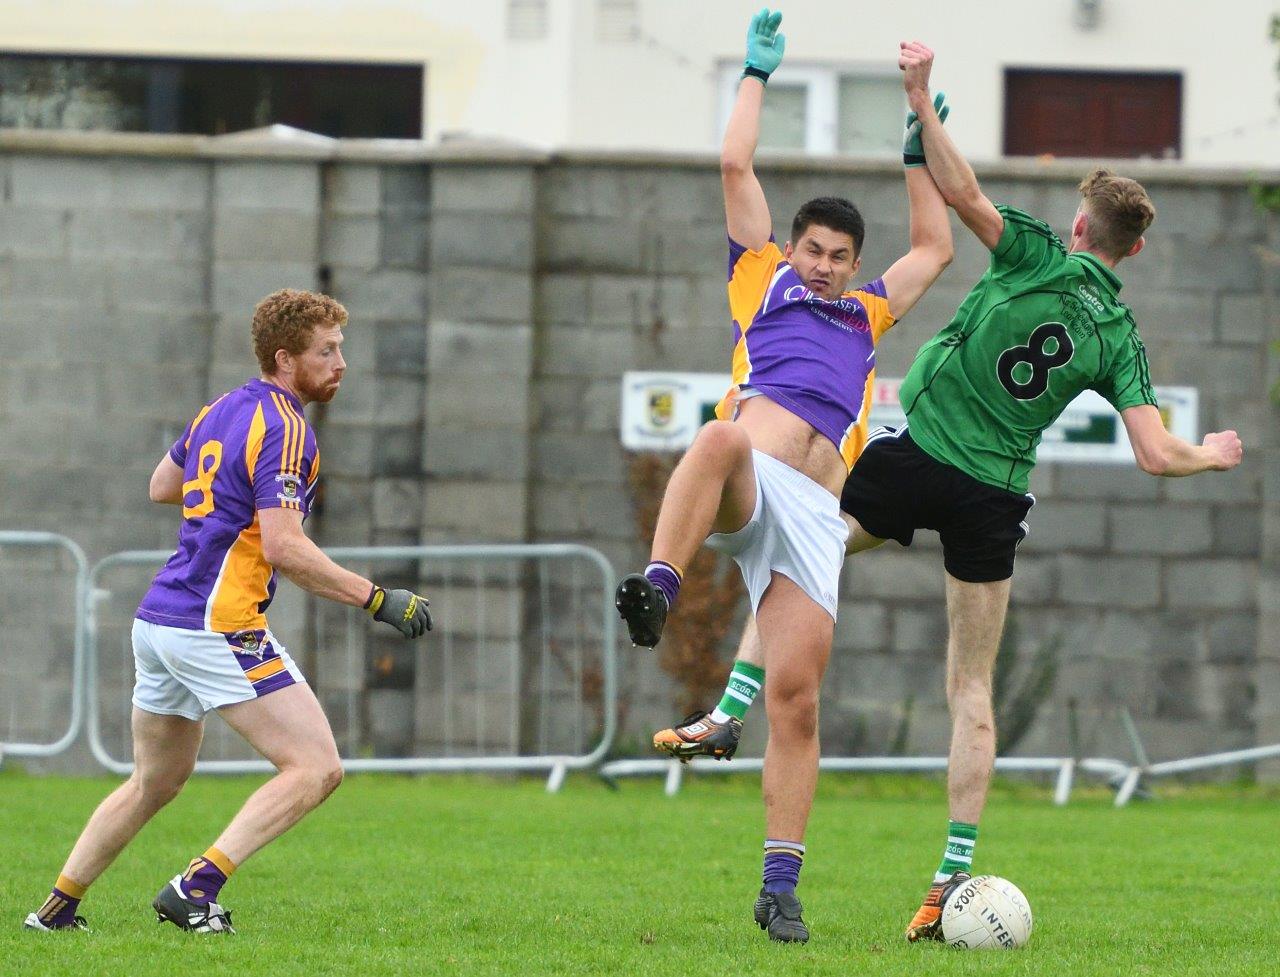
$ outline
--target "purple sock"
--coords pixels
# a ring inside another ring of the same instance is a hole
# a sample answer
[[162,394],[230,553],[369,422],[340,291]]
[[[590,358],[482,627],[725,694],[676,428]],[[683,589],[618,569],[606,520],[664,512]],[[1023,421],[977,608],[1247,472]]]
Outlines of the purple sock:
[[186,897],[198,905],[207,905],[216,900],[221,888],[227,882],[227,875],[207,857],[194,858],[184,873],[181,887]]
[[673,608],[680,589],[682,577],[678,569],[671,564],[661,561],[653,561],[646,568],[644,575],[654,586],[664,594],[669,610]]
[[767,839],[764,848],[763,882],[765,891],[771,893],[794,893],[797,886],[805,849],[803,844],[784,840]]
[[45,903],[37,912],[37,916],[44,925],[53,928],[57,928],[69,925],[73,922],[80,900],[55,886]]

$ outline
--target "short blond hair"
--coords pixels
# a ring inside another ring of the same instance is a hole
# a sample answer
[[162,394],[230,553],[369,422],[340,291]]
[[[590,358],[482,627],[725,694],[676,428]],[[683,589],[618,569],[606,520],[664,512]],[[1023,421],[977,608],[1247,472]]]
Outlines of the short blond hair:
[[1103,167],[1092,171],[1080,184],[1078,189],[1083,198],[1083,207],[1089,219],[1086,234],[1090,246],[1115,260],[1126,256],[1156,218],[1156,210],[1145,189],[1137,181],[1116,175]]
[[264,374],[274,374],[277,369],[275,354],[281,348],[294,355],[302,353],[310,343],[312,333],[317,326],[325,325],[345,327],[349,315],[343,305],[328,295],[286,288],[272,293],[259,302],[254,311],[251,330],[255,355]]

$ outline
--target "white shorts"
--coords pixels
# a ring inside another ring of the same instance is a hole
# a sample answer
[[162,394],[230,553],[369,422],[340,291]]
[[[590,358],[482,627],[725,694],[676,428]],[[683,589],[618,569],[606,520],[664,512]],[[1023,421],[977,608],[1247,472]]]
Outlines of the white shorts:
[[849,530],[840,513],[838,499],[807,476],[765,453],[753,449],[753,462],[757,488],[754,512],[746,525],[736,532],[710,535],[705,544],[734,558],[740,567],[755,613],[775,571],[789,578],[836,620],[839,578]]
[[150,713],[181,716],[197,721],[212,709],[256,698],[305,680],[294,662],[268,629],[248,630],[232,634],[175,628],[135,619],[132,632],[136,677],[132,701],[135,707]]

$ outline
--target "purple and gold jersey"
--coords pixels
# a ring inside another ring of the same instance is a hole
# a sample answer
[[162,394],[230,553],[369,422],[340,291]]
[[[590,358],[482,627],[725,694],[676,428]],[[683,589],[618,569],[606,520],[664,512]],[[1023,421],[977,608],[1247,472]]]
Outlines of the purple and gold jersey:
[[279,507],[308,514],[319,470],[319,456],[314,436],[305,421],[301,402],[291,394],[258,378],[204,406],[170,450],[170,458],[184,470],[182,523],[178,548],[154,580],[136,615],[153,624],[196,630],[231,632],[266,628],[265,612],[274,594],[276,581],[273,569],[263,558],[258,510]]
[[850,470],[865,446],[877,340],[894,324],[881,278],[828,302],[812,293],[803,283],[772,239],[759,252],[747,249],[730,239],[728,296],[734,328],[733,385],[717,408],[717,418],[729,419],[735,416],[738,393],[748,386],[812,425],[835,445]]

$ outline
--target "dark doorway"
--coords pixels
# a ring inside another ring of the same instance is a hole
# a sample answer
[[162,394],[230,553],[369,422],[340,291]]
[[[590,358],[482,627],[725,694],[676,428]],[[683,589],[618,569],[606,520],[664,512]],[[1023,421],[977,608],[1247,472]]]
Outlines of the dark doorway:
[[1032,156],[1047,154],[1064,157],[1179,158],[1181,154],[1182,82],[1181,74],[1065,71],[1006,69],[1004,149],[1005,155]]

